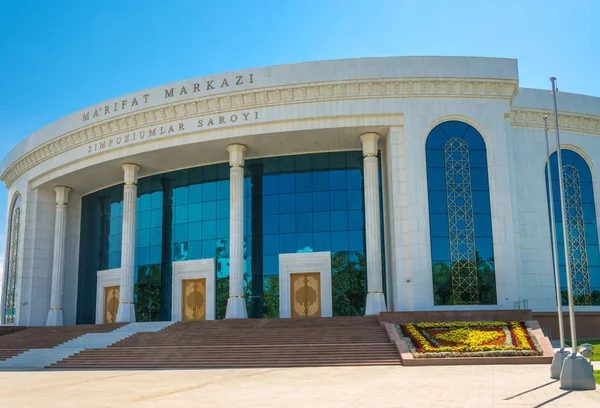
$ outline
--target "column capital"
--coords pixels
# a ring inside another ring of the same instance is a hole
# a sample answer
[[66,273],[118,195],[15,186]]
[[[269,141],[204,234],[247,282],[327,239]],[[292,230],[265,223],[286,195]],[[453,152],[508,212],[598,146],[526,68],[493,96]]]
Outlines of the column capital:
[[231,167],[241,167],[244,165],[245,153],[247,149],[246,145],[238,144],[232,144],[227,146],[227,149],[229,153],[229,161]]
[[378,141],[380,137],[379,133],[371,132],[361,134],[360,139],[362,143],[363,151],[363,157],[376,157],[378,153]]
[[122,168],[124,172],[124,181],[126,185],[129,184],[137,184],[138,176],[138,172],[141,168],[139,165],[135,164],[128,163],[122,165]]
[[69,193],[72,189],[68,187],[64,186],[57,186],[54,188],[56,195],[56,203],[59,205],[64,205],[68,204]]

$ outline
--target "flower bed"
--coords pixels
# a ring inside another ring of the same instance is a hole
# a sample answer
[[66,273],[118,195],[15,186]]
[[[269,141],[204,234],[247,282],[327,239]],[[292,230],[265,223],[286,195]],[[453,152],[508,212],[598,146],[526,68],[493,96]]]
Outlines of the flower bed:
[[456,322],[427,322],[415,324],[395,325],[399,333],[408,344],[415,358],[481,357],[524,356],[536,356],[543,355],[543,351],[531,329],[523,322],[488,321],[482,322]]

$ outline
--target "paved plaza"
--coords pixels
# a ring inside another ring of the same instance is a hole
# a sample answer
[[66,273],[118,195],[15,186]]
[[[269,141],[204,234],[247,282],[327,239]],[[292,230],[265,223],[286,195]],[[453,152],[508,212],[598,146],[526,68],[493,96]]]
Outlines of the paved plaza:
[[600,406],[600,391],[567,392],[559,388],[559,383],[548,378],[549,367],[545,365],[502,366],[396,367],[289,368],[217,370],[68,371],[0,372],[0,407],[86,408],[139,407],[195,407],[287,407],[564,407],[591,408]]

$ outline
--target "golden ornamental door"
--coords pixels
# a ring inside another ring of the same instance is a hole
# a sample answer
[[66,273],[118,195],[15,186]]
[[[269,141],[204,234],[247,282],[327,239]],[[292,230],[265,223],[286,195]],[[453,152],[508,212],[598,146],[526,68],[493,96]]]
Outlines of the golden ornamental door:
[[290,273],[291,305],[291,318],[304,318],[321,317],[321,300],[320,273],[315,272],[309,273]]
[[104,288],[104,306],[103,321],[105,324],[110,323],[115,323],[120,299],[120,286],[109,286]]
[[200,279],[191,279],[182,281],[182,321],[193,320],[205,320],[206,316],[206,281],[205,277]]

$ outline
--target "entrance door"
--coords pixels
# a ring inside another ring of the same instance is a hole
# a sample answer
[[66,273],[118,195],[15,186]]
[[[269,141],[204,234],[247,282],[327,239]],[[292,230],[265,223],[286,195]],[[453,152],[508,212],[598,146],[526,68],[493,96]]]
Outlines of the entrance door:
[[291,318],[304,318],[321,317],[321,285],[319,272],[311,272],[309,273],[290,273],[290,280]]
[[182,321],[195,320],[206,320],[206,278],[200,278],[198,279],[194,279],[182,280],[182,306]]
[[104,288],[104,304],[103,321],[105,324],[110,323],[115,323],[118,310],[120,295],[120,286],[108,286]]

